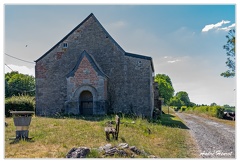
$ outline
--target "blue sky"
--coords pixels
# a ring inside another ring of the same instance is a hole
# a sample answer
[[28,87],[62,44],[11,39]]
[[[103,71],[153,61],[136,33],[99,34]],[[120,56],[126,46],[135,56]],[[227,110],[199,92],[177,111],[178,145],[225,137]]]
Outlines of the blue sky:
[[[228,69],[225,65],[226,58],[226,51],[222,48],[226,41],[227,30],[233,28],[236,22],[235,9],[235,5],[223,5],[107,5],[47,5],[5,5],[4,18],[4,53],[29,61],[34,61],[40,57],[87,17],[90,13],[94,14],[103,26],[125,51],[133,53],[151,56],[153,59],[155,70],[155,74],[159,73],[168,75],[171,79],[176,93],[179,91],[186,91],[189,95],[191,101],[200,104],[210,104],[214,102],[221,105],[227,104],[231,105],[235,105],[236,101],[236,78],[224,78],[219,75]],[[34,64],[23,62],[4,55],[4,62],[14,70],[18,70],[23,73],[34,74]],[[5,66],[5,72],[10,72],[9,68]]]

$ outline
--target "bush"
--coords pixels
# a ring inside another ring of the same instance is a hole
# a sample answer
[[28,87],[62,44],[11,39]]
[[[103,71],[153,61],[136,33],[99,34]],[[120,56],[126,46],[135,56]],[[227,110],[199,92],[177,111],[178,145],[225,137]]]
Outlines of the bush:
[[182,111],[193,111],[195,113],[200,114],[198,113],[203,113],[213,117],[222,118],[223,118],[224,110],[224,108],[220,106],[197,106],[197,107],[195,106],[193,107],[189,107],[185,109],[186,108],[181,108]]
[[187,106],[182,106],[181,109],[182,112],[186,110],[187,108]]
[[215,113],[216,117],[221,118],[223,118],[224,114],[224,110],[226,110],[222,107],[218,106],[214,106],[215,108]]
[[35,98],[30,96],[13,96],[9,98],[6,98],[5,101],[5,115],[6,117],[10,117],[11,116],[10,111],[35,111]]

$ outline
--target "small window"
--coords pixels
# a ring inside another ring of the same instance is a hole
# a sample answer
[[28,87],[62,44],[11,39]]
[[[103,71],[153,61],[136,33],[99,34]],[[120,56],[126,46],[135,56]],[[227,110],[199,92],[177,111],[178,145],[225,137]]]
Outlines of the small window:
[[63,48],[68,48],[68,43],[63,43]]
[[142,63],[142,61],[137,61],[137,66],[141,67]]

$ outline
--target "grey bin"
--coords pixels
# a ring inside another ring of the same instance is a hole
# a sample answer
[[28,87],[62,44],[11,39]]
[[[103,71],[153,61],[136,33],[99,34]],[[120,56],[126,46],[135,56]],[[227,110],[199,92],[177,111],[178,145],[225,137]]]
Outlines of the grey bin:
[[29,131],[28,131],[30,123],[31,123],[32,115],[35,113],[32,111],[12,111],[10,112],[13,116],[14,124],[16,127],[16,139],[29,139],[28,134],[29,136]]

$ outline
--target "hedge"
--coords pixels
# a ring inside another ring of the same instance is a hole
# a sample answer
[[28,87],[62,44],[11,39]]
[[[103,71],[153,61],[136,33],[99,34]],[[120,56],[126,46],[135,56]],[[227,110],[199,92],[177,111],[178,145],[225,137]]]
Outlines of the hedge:
[[10,111],[35,111],[35,98],[30,96],[13,96],[9,98],[6,98],[5,101],[5,115],[6,117],[10,117],[11,116]]
[[220,106],[196,106],[192,107],[188,107],[187,109],[184,110],[189,111],[191,111],[197,113],[203,113],[213,117],[222,118],[223,118],[224,110],[224,108]]

